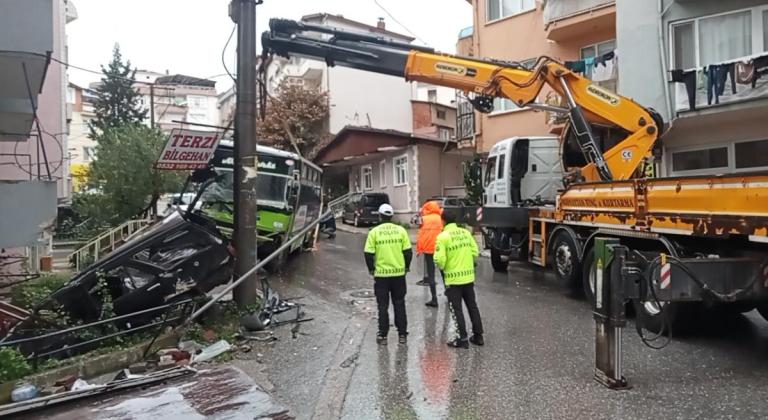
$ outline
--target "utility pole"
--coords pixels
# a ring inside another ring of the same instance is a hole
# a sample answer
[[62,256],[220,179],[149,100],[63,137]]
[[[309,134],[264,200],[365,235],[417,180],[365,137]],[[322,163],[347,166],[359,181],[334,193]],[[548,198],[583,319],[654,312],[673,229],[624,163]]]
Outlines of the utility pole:
[[[234,191],[235,219],[233,235],[236,251],[235,278],[239,278],[257,264],[257,240],[256,151],[256,22],[255,9],[260,0],[231,0],[229,13],[232,19],[237,25],[237,79],[236,84],[237,94],[234,148],[235,180]],[[233,296],[239,307],[243,308],[257,301],[257,275],[254,273],[234,289]]]

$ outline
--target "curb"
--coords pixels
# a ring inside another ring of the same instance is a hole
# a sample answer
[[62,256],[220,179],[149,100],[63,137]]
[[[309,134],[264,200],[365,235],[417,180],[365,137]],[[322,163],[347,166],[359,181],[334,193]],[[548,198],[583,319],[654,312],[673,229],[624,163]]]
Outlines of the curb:
[[[58,380],[64,377],[72,375],[85,378],[91,378],[111,372],[115,372],[141,360],[151,340],[127,348],[81,360],[76,363],[31,375],[15,381],[0,384],[0,390],[7,384],[12,385],[7,395],[0,394],[0,405],[10,401],[10,391],[17,382],[31,383],[41,389],[52,386]],[[159,336],[152,345],[159,348],[175,346],[178,341],[178,337],[172,333]]]

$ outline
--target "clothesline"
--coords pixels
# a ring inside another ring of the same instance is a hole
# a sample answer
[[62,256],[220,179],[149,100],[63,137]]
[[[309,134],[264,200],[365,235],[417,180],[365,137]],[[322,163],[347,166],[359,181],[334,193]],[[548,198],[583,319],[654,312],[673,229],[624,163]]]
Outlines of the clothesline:
[[564,66],[573,72],[582,73],[591,76],[592,81],[602,81],[615,79],[617,70],[617,60],[618,58],[617,49],[595,57],[589,57],[584,59],[564,62]]
[[[727,60],[721,62],[705,65],[701,67],[695,67],[683,69],[679,69],[685,72],[696,71],[703,71],[710,65],[719,65],[732,64],[742,62],[748,62],[755,59],[762,58],[768,56],[768,52],[764,52],[760,53],[754,54],[733,59]],[[667,71],[670,73],[678,69],[671,69]]]

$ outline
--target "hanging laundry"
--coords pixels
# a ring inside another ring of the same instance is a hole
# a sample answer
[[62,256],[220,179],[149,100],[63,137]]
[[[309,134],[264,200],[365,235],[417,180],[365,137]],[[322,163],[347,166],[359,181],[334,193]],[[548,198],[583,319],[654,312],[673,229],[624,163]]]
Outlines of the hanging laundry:
[[564,64],[565,67],[574,72],[583,73],[585,72],[585,64],[583,60],[578,60],[576,61],[565,61]]
[[696,108],[697,72],[695,69],[686,71],[682,70],[671,70],[672,82],[684,83],[689,103],[689,110],[695,110]]
[[592,75],[592,81],[603,81],[615,79],[617,76],[617,60],[616,56],[612,51],[596,59],[595,66]]
[[751,59],[749,62],[739,62],[735,64],[736,82],[740,84],[751,84],[755,78],[756,75],[754,63]]
[[754,59],[753,62],[755,69],[755,75],[752,81],[752,88],[755,88],[757,80],[763,76],[768,75],[768,55],[760,57]]
[[710,65],[704,69],[708,77],[707,84],[707,94],[708,104],[712,105],[712,100],[714,97],[714,104],[720,104],[719,97],[724,95],[726,83],[730,74],[732,93],[735,94],[736,90],[734,74],[734,63],[729,63],[727,64],[718,64]]
[[591,78],[592,76],[593,71],[595,63],[595,57],[589,57],[582,60],[584,61],[585,69],[584,73],[586,77]]

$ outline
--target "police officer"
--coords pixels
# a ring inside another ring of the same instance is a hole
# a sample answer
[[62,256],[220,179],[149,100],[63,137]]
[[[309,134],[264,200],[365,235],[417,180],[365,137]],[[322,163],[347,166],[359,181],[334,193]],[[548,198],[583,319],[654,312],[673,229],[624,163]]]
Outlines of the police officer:
[[[437,236],[434,258],[437,265],[443,271],[447,297],[457,325],[459,337],[452,340],[447,343],[450,347],[469,348],[469,342],[480,346],[484,345],[483,334],[483,328],[480,313],[477,305],[474,288],[475,274],[475,259],[479,254],[477,243],[470,232],[456,224],[456,215],[449,211],[444,211],[442,216],[445,223],[444,230]],[[466,305],[472,325],[473,335],[468,341],[465,321],[462,309],[462,301]]]
[[383,204],[377,209],[382,223],[370,230],[365,243],[364,252],[366,264],[369,271],[374,277],[374,288],[378,309],[378,332],[376,340],[378,344],[386,344],[389,327],[389,301],[391,297],[394,310],[395,325],[398,331],[399,341],[402,345],[407,342],[407,321],[405,305],[406,285],[405,275],[409,268],[412,257],[411,243],[407,231],[402,227],[390,222],[395,212],[390,204]]

